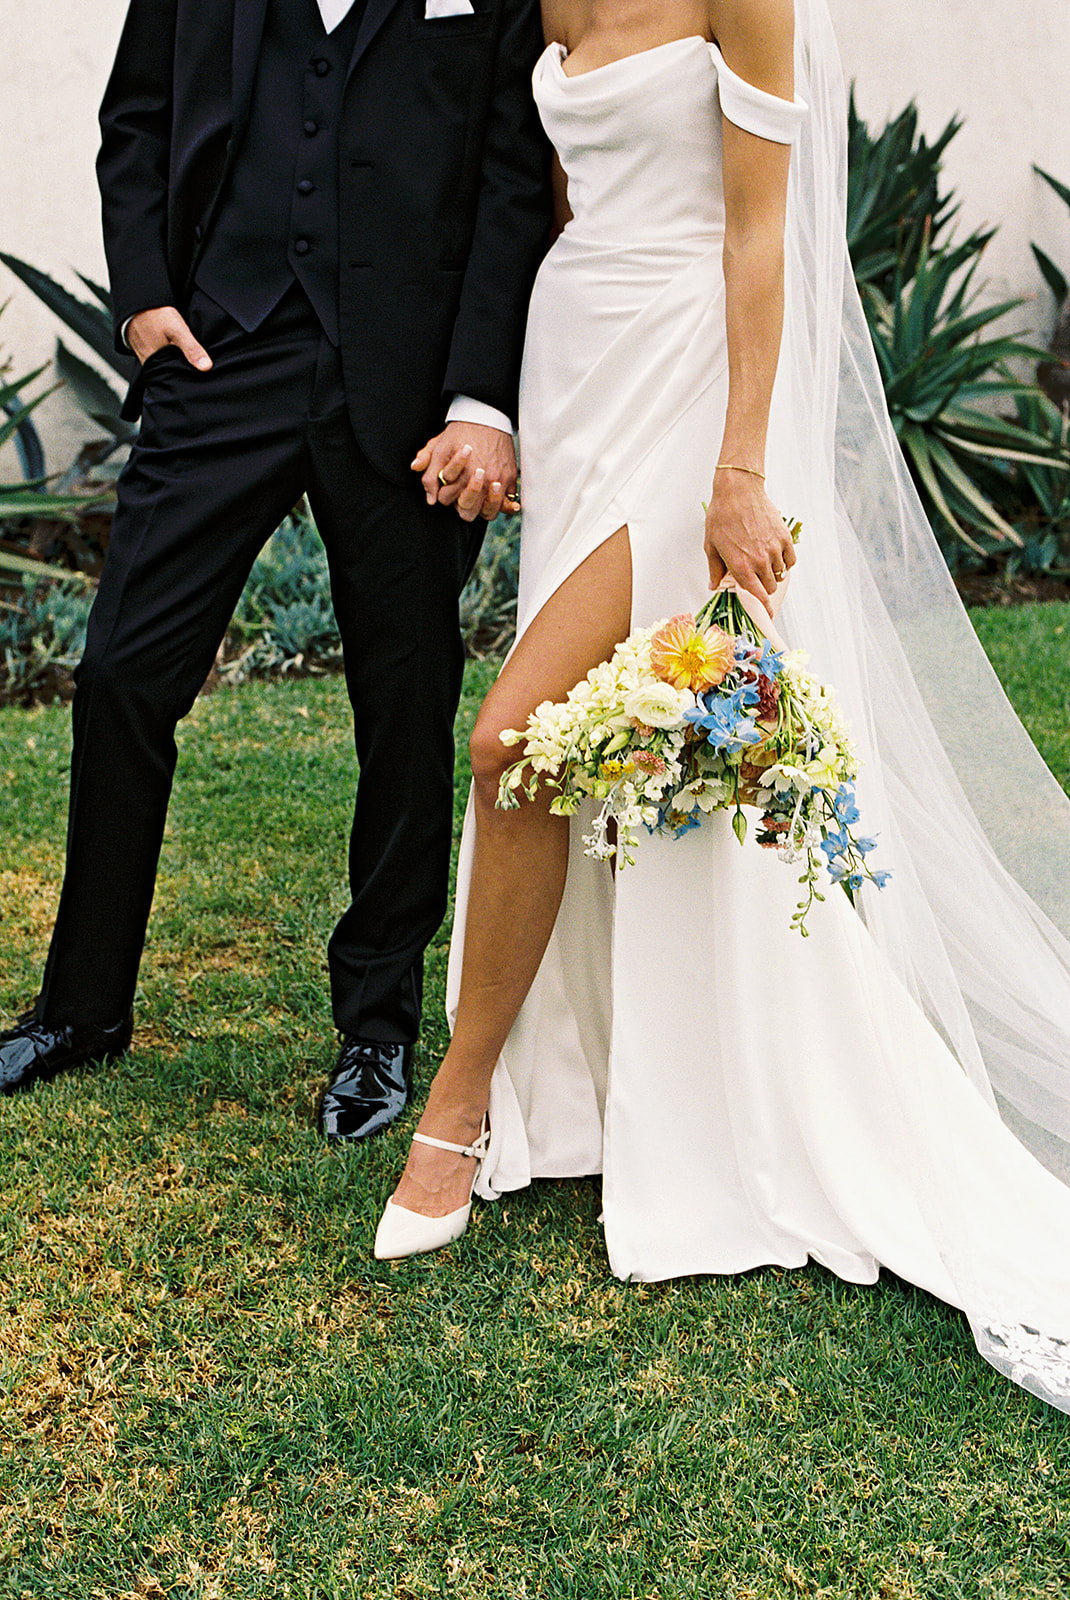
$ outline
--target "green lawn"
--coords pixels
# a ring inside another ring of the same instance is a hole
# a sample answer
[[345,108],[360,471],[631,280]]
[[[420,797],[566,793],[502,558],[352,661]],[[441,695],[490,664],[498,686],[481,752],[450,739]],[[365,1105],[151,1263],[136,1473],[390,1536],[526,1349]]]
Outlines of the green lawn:
[[[371,1238],[415,1119],[362,1148],[326,1151],[310,1126],[315,1097],[334,1054],[325,994],[324,940],[340,907],[352,764],[344,690],[336,679],[249,687],[200,700],[182,736],[181,765],[139,1000],[139,1049],[123,1063],[0,1102],[0,1600],[391,1597],[757,1600],[793,1596],[1029,1600],[1070,1589],[1070,1421],[1000,1379],[978,1359],[962,1318],[903,1283],[852,1289],[818,1269],[632,1288],[610,1277],[601,1243],[595,1182],[547,1183],[475,1214],[466,1239],[438,1256],[390,1266],[371,1260]],[[5,824],[0,856],[0,1002],[6,1015],[32,996],[59,884],[69,721],[63,709],[0,713]],[[984,642],[1058,775],[1070,773],[1067,658],[1070,606],[979,615]],[[431,952],[423,1080],[443,1042],[444,932]],[[475,668],[461,720],[468,726],[488,669]]]

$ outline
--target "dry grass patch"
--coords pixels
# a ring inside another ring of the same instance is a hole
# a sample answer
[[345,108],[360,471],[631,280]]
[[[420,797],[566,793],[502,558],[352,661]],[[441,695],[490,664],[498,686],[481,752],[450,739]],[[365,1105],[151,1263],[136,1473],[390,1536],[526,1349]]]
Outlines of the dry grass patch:
[[44,949],[49,941],[59,899],[59,873],[62,869],[62,858],[57,858],[46,870],[21,868],[0,870],[0,918],[7,927],[9,939]]

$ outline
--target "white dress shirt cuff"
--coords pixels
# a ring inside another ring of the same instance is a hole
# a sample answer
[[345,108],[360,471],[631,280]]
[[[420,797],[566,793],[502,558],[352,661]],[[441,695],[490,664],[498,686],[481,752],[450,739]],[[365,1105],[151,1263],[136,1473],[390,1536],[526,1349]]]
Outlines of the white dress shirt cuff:
[[511,436],[514,431],[512,421],[504,413],[485,403],[462,394],[456,394],[449,407],[446,422],[461,421],[495,428]]

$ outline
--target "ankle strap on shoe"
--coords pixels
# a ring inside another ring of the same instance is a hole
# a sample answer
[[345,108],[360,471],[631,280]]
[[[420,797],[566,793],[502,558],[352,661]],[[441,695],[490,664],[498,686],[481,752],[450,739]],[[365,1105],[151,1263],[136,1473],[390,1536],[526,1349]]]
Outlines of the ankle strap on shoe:
[[490,1132],[485,1119],[479,1135],[472,1145],[467,1146],[439,1139],[416,1132],[412,1135],[413,1141],[471,1158],[482,1160],[486,1155],[489,1145]]

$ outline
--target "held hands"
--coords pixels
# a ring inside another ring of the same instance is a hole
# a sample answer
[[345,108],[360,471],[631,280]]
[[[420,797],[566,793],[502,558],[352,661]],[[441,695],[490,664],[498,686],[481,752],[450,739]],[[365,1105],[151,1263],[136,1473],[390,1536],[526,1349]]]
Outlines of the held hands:
[[518,509],[514,493],[517,479],[517,469],[512,437],[499,429],[474,423],[454,421],[424,446],[412,462],[412,470],[420,474],[428,504],[454,505],[463,520],[472,521],[479,515],[489,522],[504,508],[508,512]]
[[712,590],[721,587],[728,578],[737,589],[754,597],[769,616],[774,616],[783,596],[787,575],[797,560],[791,532],[765,490],[764,482],[757,474],[724,467],[716,472],[706,517],[705,544]]
[[206,350],[199,344],[182,315],[174,306],[145,309],[131,318],[126,329],[126,340],[142,366],[151,354],[168,345],[178,346],[189,364],[206,373],[214,365]]

